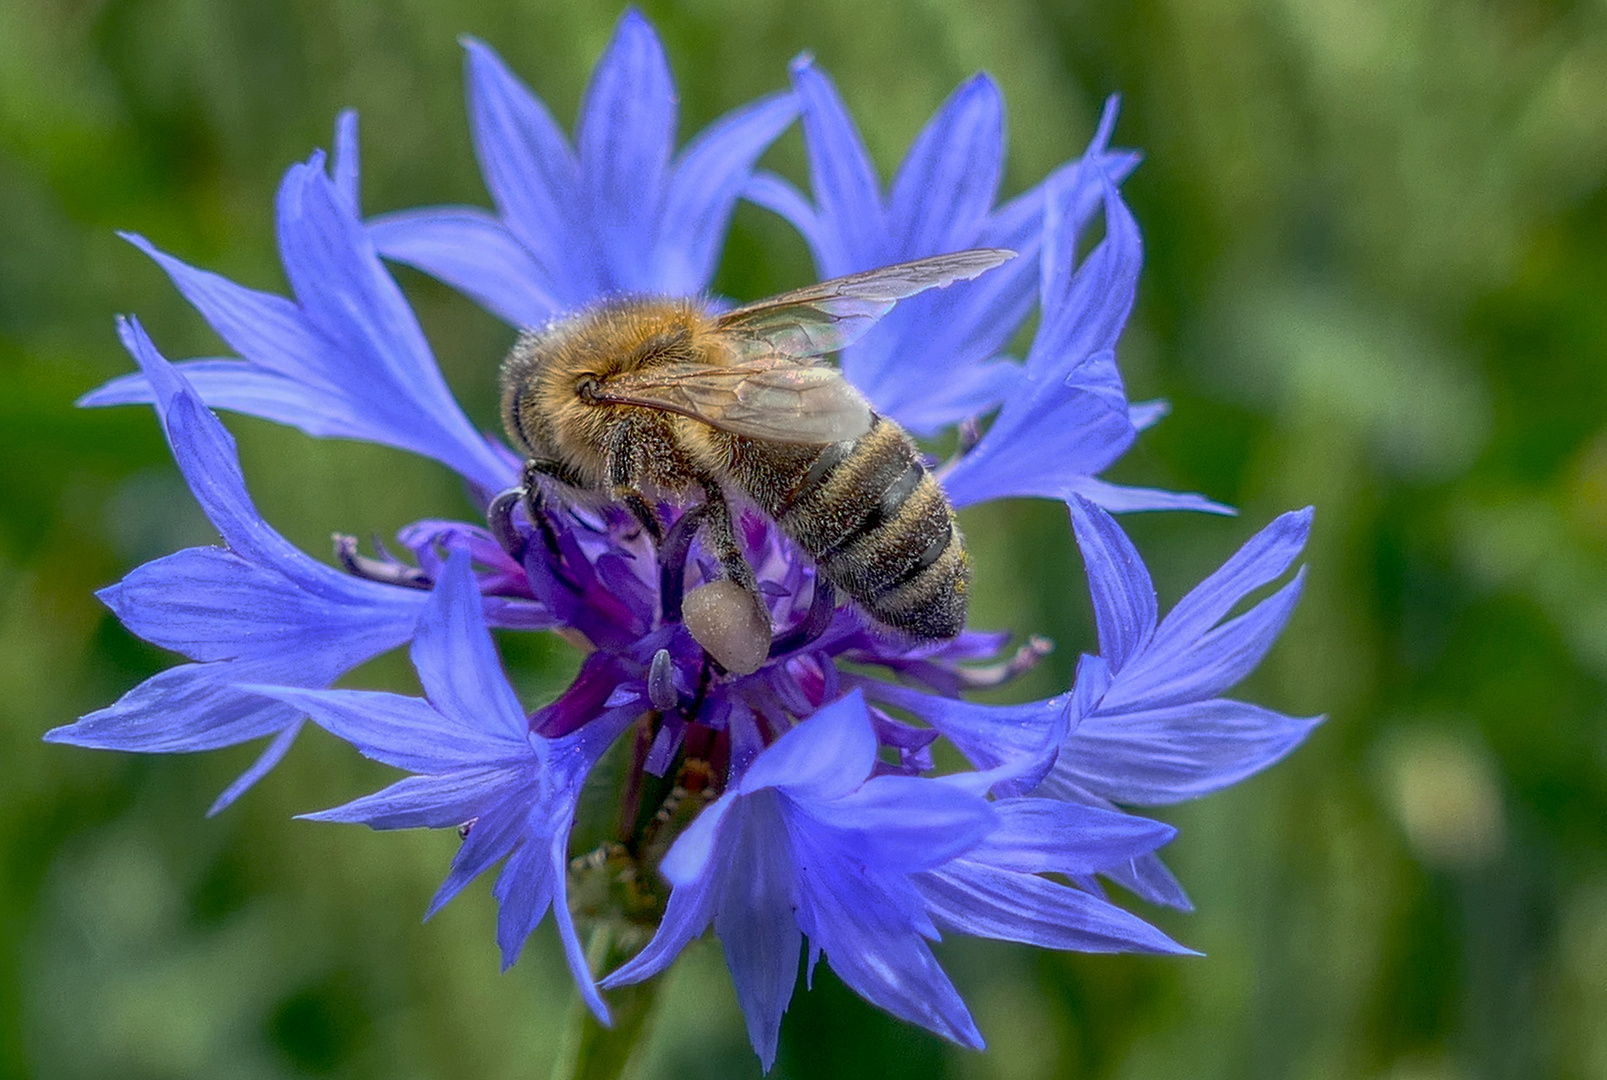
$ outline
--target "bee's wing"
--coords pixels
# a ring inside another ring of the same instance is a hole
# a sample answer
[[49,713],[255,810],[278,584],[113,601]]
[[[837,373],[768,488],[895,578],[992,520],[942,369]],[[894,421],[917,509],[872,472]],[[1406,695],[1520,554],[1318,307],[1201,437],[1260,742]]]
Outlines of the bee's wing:
[[798,364],[790,358],[774,354],[727,366],[696,364],[661,365],[608,378],[593,391],[596,399],[675,412],[739,435],[774,442],[808,444],[836,442],[859,437],[871,428],[871,409],[863,397],[833,368]]
[[968,280],[1016,256],[1015,252],[1002,249],[972,249],[888,266],[822,282],[728,311],[717,318],[715,327],[740,356],[758,356],[773,352],[792,357],[812,357],[839,350],[856,340],[901,299],[935,287],[945,287],[959,280]]

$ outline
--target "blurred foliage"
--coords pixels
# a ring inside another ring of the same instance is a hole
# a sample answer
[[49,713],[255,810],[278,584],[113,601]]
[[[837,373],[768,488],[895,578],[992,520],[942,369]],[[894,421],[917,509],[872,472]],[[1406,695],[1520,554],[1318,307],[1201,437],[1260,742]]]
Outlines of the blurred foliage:
[[[784,80],[788,58],[808,48],[837,79],[884,172],[952,86],[978,68],[994,73],[1012,110],[1011,191],[1081,150],[1104,94],[1126,94],[1117,140],[1147,153],[1126,190],[1147,235],[1147,271],[1122,358],[1134,397],[1169,397],[1175,414],[1145,437],[1115,478],[1205,492],[1243,509],[1236,521],[1171,514],[1126,519],[1169,603],[1278,510],[1316,503],[1310,586],[1293,626],[1244,696],[1330,721],[1286,763],[1237,789],[1165,815],[1183,829],[1170,854],[1199,912],[1149,913],[1205,959],[1086,958],[959,941],[942,952],[992,1047],[961,1052],[862,1005],[823,968],[787,1016],[777,1076],[1579,1078],[1607,1076],[1607,303],[1607,6],[1566,0],[1143,0],[1116,4],[694,0],[648,3],[681,83],[683,135]],[[112,313],[137,311],[169,356],[208,355],[219,345],[118,228],[257,287],[280,289],[269,208],[281,170],[327,140],[339,107],[361,111],[367,209],[484,201],[461,112],[458,34],[485,38],[567,119],[619,11],[611,2],[44,0],[0,5],[0,1021],[0,1077],[546,1076],[569,994],[549,929],[510,974],[498,976],[488,889],[474,886],[423,929],[416,923],[457,841],[450,835],[389,835],[289,820],[378,786],[386,773],[316,732],[238,807],[207,821],[203,809],[255,751],[149,759],[42,745],[39,734],[103,704],[172,660],[123,633],[91,594],[143,560],[210,537],[145,410],[75,411],[74,397],[130,367],[112,335]],[[264,514],[306,549],[465,507],[444,471],[386,450],[319,441],[236,417],[246,472]],[[1092,628],[1063,510],[1024,502],[968,516],[980,567],[975,622],[1053,635],[1062,648],[1020,694],[1062,687]],[[653,1078],[756,1075],[717,948],[703,946],[673,970],[642,1072]],[[450,379],[477,420],[492,426],[495,365],[511,333],[434,283],[402,273]],[[718,286],[732,295],[759,296],[806,278],[803,245],[772,217],[741,209]],[[564,647],[507,642],[529,695],[550,694],[574,666]],[[390,657],[359,673],[365,685],[412,685],[405,661]],[[796,131],[771,152],[775,168],[801,175]]]

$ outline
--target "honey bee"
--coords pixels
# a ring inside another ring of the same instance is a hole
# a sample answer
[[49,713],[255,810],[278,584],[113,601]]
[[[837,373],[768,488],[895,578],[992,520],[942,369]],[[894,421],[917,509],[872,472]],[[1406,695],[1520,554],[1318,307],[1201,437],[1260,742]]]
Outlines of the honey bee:
[[735,540],[728,497],[734,488],[815,560],[820,573],[879,623],[918,638],[951,639],[965,626],[970,566],[951,506],[907,432],[875,411],[839,372],[818,359],[855,341],[902,298],[973,278],[1015,256],[1011,251],[978,248],[844,276],[719,313],[699,299],[616,298],[522,335],[501,367],[502,413],[507,435],[526,459],[525,491],[533,499],[538,475],[547,475],[576,491],[627,505],[657,541],[662,535],[652,504],[702,491],[700,534],[724,575],[686,596],[683,619],[696,640],[727,670],[748,674],[764,663],[773,632],[753,574]]

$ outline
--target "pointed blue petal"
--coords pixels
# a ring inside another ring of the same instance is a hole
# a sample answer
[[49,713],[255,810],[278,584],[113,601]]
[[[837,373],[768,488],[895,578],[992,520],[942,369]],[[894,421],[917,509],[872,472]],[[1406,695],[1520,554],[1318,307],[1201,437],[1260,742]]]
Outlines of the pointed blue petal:
[[937,866],[974,846],[995,828],[994,813],[989,803],[978,795],[934,779],[908,776],[879,776],[866,781],[860,789],[840,799],[797,801],[794,829],[806,828],[803,818],[821,831],[816,839],[883,871],[908,873]]
[[966,855],[966,859],[1001,869],[1031,874],[1051,872],[1078,875],[1093,874],[1145,854],[1168,842],[1176,833],[1171,826],[1111,810],[1051,799],[1026,797],[1002,800],[994,804],[998,825]]
[[1104,868],[1100,871],[1101,875],[1122,886],[1148,902],[1186,912],[1194,911],[1194,907],[1182,885],[1155,853],[1137,856],[1129,862]]
[[1101,656],[1113,671],[1120,671],[1130,657],[1143,650],[1155,630],[1157,615],[1156,594],[1146,566],[1127,536],[1106,512],[1077,497],[1068,503],[1075,537],[1084,559],[1097,625]]
[[553,294],[548,274],[522,242],[501,221],[483,211],[467,207],[438,207],[385,214],[365,222],[378,252],[386,258],[410,265],[464,293],[512,326],[520,328],[540,326],[561,310],[562,304]]
[[833,971],[856,993],[878,1007],[961,1044],[979,1049],[984,1043],[960,997],[916,927],[920,896],[907,887],[890,894],[880,875],[867,875],[862,868],[801,848],[798,861],[811,867],[808,889],[800,896],[799,922],[813,945],[824,952]]
[[280,187],[277,217],[281,260],[304,318],[331,347],[324,348],[325,379],[346,395],[361,397],[374,423],[367,438],[437,459],[487,490],[500,490],[512,481],[511,471],[468,421],[448,390],[409,305],[392,279],[387,275],[361,222],[335,192],[316,155],[309,163],[291,167]]
[[1162,643],[1182,643],[1196,640],[1212,628],[1248,593],[1280,576],[1299,555],[1308,537],[1314,513],[1309,507],[1303,510],[1285,513],[1255,535],[1219,569],[1188,593],[1164,619],[1157,634],[1157,647],[1164,647]]
[[522,782],[501,788],[496,793],[499,799],[480,808],[461,847],[455,855],[447,875],[428,906],[425,917],[429,919],[462,890],[468,883],[502,859],[525,839],[524,832],[528,819],[528,808],[539,795],[539,780],[528,773]]
[[1266,654],[1291,616],[1301,594],[1304,581],[1304,567],[1288,584],[1241,616],[1226,623],[1195,641],[1154,641],[1147,653],[1118,675],[1101,705],[1101,710],[1118,711],[1179,705],[1212,697],[1244,679]]
[[819,265],[822,276],[835,276],[875,266],[883,259],[886,229],[879,184],[860,135],[831,80],[814,66],[811,58],[802,55],[791,64],[792,81],[800,103],[810,169],[811,186],[822,223],[828,223],[838,240],[835,245],[844,265]]
[[315,593],[274,570],[257,567],[231,552],[215,548],[191,548],[143,565],[98,595],[130,631],[148,641],[200,661],[253,658],[282,659],[288,654],[327,652],[348,656],[350,666],[406,641],[420,604],[403,589],[380,586],[375,596],[354,588],[351,592]]
[[232,436],[203,406],[180,374],[157,351],[136,319],[119,319],[119,336],[153,386],[154,399],[166,438],[183,475],[202,508],[233,551],[253,563],[274,568],[293,577],[302,577],[311,561],[267,525],[257,513],[245,489]]
[[302,722],[298,720],[286,727],[273,737],[255,762],[225,788],[206,811],[207,818],[216,816],[231,805],[282,760],[292,746],[302,727]]
[[823,707],[794,727],[758,756],[736,789],[743,796],[767,787],[778,787],[798,797],[822,800],[840,798],[859,788],[875,765],[876,737],[860,691],[856,689],[841,699]]
[[1162,805],[1197,797],[1236,783],[1279,760],[1305,739],[1321,718],[1292,717],[1246,703],[1220,699],[1148,711],[1088,717],[1066,744],[1055,769],[1087,790],[1118,802],[1140,805]]
[[472,38],[464,38],[472,141],[486,184],[506,226],[530,252],[558,307],[567,307],[584,299],[586,283],[577,282],[564,271],[569,264],[570,223],[576,212],[579,167],[562,132],[546,108],[488,46]]
[[468,550],[454,549],[436,583],[430,602],[423,607],[412,649],[412,659],[429,702],[440,712],[462,726],[480,729],[496,740],[506,740],[512,745],[523,745],[530,730],[526,715],[504,674],[500,658],[485,623],[479,589],[470,570]]
[[652,939],[636,956],[600,981],[601,988],[610,989],[643,981],[665,970],[688,944],[702,935],[714,917],[716,898],[723,882],[720,868],[714,866],[708,874],[676,887],[672,892],[662,920]]
[[676,126],[676,94],[664,52],[655,32],[639,12],[628,8],[621,17],[608,47],[595,68],[583,99],[576,135],[583,206],[579,210],[599,246],[599,253],[611,274],[607,287],[642,290],[653,286],[647,263],[653,224],[664,209],[665,176],[670,161]]
[[527,761],[535,761],[526,741],[484,731],[457,717],[444,715],[424,700],[387,693],[341,689],[311,690],[248,683],[240,688],[287,703],[309,714],[316,723],[358,749],[364,756],[417,773],[434,773]]
[[[297,428],[312,436],[366,439],[373,427],[359,403],[251,363],[236,360],[208,359],[179,362],[174,365],[209,407],[256,416]],[[150,403],[155,399],[148,379],[141,373],[116,378],[79,399],[80,406],[100,406]]]
[[962,860],[942,870],[921,875],[921,888],[935,919],[946,928],[965,934],[1035,945],[1040,947],[1098,953],[1135,951],[1180,954],[1192,952],[1138,918],[1093,895],[1028,874],[1016,873]]
[[1187,510],[1231,516],[1238,513],[1233,507],[1213,501],[1198,493],[1179,493],[1162,490],[1113,484],[1090,477],[1074,478],[1067,486],[1066,497],[1079,496],[1113,513],[1161,510]]
[[344,109],[338,114],[335,128],[332,161],[332,179],[336,192],[350,207],[354,215],[360,214],[358,132],[358,115],[354,109]]
[[1027,372],[980,443],[944,476],[944,485],[957,508],[996,498],[1011,497],[1068,498],[1084,478],[1106,468],[1128,448],[1135,438],[1113,352],[1101,352],[1086,358],[1062,379]]
[[763,793],[745,802],[731,820],[726,864],[721,871],[723,888],[714,919],[752,1045],[766,1071],[773,1065],[782,1014],[787,1009],[797,977],[802,936],[794,913],[798,903],[794,885],[795,868],[787,831],[776,812],[774,793]]
[[375,830],[410,828],[456,828],[474,819],[485,806],[503,801],[506,792],[528,782],[528,763],[460,770],[431,776],[409,776],[375,793],[328,810],[299,815],[308,820],[364,824]]
[[795,118],[799,107],[791,93],[769,96],[723,116],[693,139],[679,156],[669,182],[657,240],[656,288],[673,295],[691,295],[705,287],[713,275],[736,199],[746,185],[756,160]]
[[[327,380],[329,346],[304,319],[294,303],[282,297],[247,289],[215,274],[196,269],[164,253],[136,234],[119,234],[158,263],[184,297],[234,352],[266,370],[332,393],[334,386]],[[125,348],[136,351],[124,335]]]
[[1015,705],[992,705],[933,695],[889,683],[864,683],[867,693],[876,700],[906,711],[935,728],[959,749],[976,768],[991,769],[1019,758],[1038,755],[1071,706],[1070,695]]
[[887,214],[891,233],[903,239],[906,257],[956,250],[969,245],[991,210],[1002,172],[1004,145],[1003,104],[997,87],[987,75],[979,74],[957,88],[917,137],[892,184]]
[[[215,749],[277,733],[302,715],[299,709],[238,690],[233,683],[239,679],[289,677],[284,664],[271,659],[181,665],[161,672],[132,689],[113,705],[89,714],[74,723],[46,732],[45,741],[96,748],[148,753],[190,752]],[[326,681],[339,672],[311,669],[305,664],[295,663],[296,674]]]

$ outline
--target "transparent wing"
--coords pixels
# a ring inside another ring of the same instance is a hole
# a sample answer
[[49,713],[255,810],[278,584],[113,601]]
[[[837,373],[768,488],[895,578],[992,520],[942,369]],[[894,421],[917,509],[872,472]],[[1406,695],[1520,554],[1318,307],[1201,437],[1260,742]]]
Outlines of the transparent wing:
[[599,384],[591,394],[598,400],[664,410],[684,415],[738,435],[775,442],[808,444],[836,442],[859,437],[871,428],[871,409],[863,397],[833,368],[800,364],[788,357],[772,355],[746,360],[733,366],[690,364],[664,365],[612,377]]
[[822,282],[728,311],[716,319],[716,327],[738,356],[749,357],[774,353],[799,358],[818,356],[841,349],[859,338],[899,300],[935,287],[971,279],[1017,255],[1005,249],[972,249],[888,266]]

